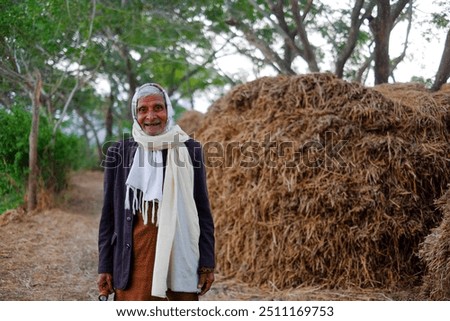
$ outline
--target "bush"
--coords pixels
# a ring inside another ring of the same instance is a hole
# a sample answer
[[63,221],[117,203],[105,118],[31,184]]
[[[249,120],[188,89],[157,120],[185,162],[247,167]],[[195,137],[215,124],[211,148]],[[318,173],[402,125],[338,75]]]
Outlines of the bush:
[[0,214],[8,209],[16,207],[23,201],[23,196],[25,192],[25,184],[28,171],[28,137],[30,126],[30,116],[24,111],[16,109],[12,112],[8,112],[4,110],[0,110],[0,122],[2,125],[2,129],[0,132],[0,140],[2,143],[0,146],[0,193],[2,197],[0,205]]
[[[0,193],[2,197],[0,203],[0,214],[6,210],[18,207],[24,200],[29,169],[28,170],[29,135],[31,124],[31,114],[21,107],[17,106],[11,110],[0,110],[0,123],[2,127],[0,134],[0,183]],[[73,169],[80,169],[83,159],[80,155],[85,153],[86,145],[83,139],[74,135],[64,134],[59,130],[52,141],[52,126],[45,117],[41,117],[40,121],[38,143],[38,166],[40,170],[40,185],[52,191],[59,191],[67,185],[68,173]]]

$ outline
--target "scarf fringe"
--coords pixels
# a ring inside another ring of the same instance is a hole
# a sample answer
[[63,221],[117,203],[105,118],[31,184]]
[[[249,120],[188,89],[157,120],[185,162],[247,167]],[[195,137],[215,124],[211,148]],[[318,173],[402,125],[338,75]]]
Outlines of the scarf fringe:
[[152,213],[152,224],[155,224],[155,207],[156,203],[155,205],[155,200],[153,200]]
[[[143,200],[143,193],[137,189],[133,187],[128,185],[126,190],[125,205],[125,209],[130,209],[134,215],[140,211],[143,218],[144,224],[147,225],[148,223],[148,214],[150,203],[152,203],[151,223],[155,224],[156,221],[156,226],[158,226],[158,214],[155,209],[158,202],[158,200],[154,199],[150,201]],[[133,199],[131,208],[130,207],[130,194],[131,190],[133,193]]]
[[130,203],[129,198],[130,188],[132,187],[128,186],[127,187],[126,191],[125,204],[125,209],[130,209],[130,205],[129,205]]

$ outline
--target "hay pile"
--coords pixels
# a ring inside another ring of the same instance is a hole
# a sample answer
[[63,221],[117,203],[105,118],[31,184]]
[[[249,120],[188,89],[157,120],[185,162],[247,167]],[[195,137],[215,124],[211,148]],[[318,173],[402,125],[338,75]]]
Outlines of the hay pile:
[[204,117],[204,114],[198,111],[194,110],[188,110],[184,112],[183,113],[177,121],[177,123],[186,133],[192,137],[195,137],[196,132],[200,126]]
[[[407,86],[390,91],[381,85],[376,90],[340,80],[330,74],[309,74],[298,76],[265,77],[236,87],[209,108],[197,137],[204,144],[208,173],[209,192],[216,224],[218,270],[223,274],[253,285],[269,285],[278,289],[312,285],[330,287],[388,287],[417,281],[423,268],[417,253],[419,244],[440,221],[441,215],[434,207],[433,200],[442,195],[450,179],[449,117],[449,104],[441,105],[446,99]],[[407,95],[400,93],[407,89]]]
[[426,299],[439,300],[450,300],[450,189],[443,196],[436,201],[436,203],[444,214],[444,217],[441,223],[437,228],[433,229],[431,234],[426,237],[425,241],[421,245],[419,254],[426,263],[427,271],[426,275],[425,275],[421,293]]

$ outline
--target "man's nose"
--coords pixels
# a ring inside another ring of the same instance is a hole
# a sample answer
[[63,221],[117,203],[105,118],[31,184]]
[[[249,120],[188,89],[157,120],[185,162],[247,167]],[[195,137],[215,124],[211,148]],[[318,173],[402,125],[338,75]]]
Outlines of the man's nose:
[[149,110],[146,114],[145,118],[150,119],[154,119],[156,118],[156,114],[153,110]]

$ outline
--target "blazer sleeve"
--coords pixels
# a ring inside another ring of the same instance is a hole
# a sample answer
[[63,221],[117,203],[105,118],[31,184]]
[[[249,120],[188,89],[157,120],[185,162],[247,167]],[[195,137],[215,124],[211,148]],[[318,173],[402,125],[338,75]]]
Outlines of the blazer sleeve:
[[199,142],[194,141],[192,154],[194,171],[194,198],[198,213],[200,230],[199,249],[200,253],[199,268],[215,268],[215,246],[214,227],[207,187],[206,172],[204,161],[202,148]]
[[114,195],[116,170],[122,160],[120,153],[120,143],[116,143],[108,148],[107,154],[101,165],[104,169],[104,197],[102,211],[99,226],[98,248],[99,252],[99,256],[98,273],[113,273],[113,255],[114,233]]

